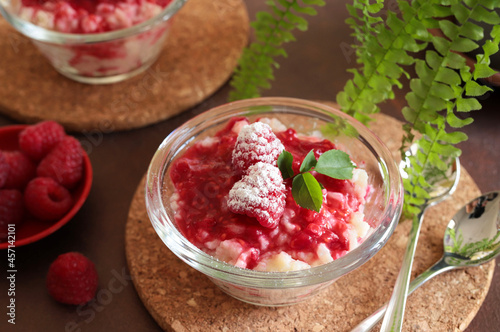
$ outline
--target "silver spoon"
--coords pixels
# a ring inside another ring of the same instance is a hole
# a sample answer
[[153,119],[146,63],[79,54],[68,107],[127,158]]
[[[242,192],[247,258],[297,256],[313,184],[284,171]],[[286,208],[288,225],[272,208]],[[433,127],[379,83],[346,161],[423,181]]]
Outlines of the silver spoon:
[[[413,280],[409,286],[409,294],[410,294],[430,279],[442,273],[450,270],[483,264],[497,257],[500,253],[500,191],[485,194],[473,200],[468,203],[458,211],[448,224],[443,241],[444,249],[444,253],[440,260]],[[387,308],[387,303],[380,308],[354,328],[351,332],[362,332],[371,330],[382,318]]]
[[[412,227],[409,236],[406,250],[403,259],[402,266],[395,284],[394,289],[385,314],[381,329],[382,332],[395,331],[401,331],[402,327],[412,265],[422,222],[426,209],[442,201],[454,192],[457,186],[460,176],[460,164],[458,158],[453,158],[446,163],[450,165],[445,173],[439,169],[429,167],[423,170],[423,175],[426,180],[432,187],[425,189],[430,196],[420,205],[420,212],[412,222]],[[418,163],[417,153],[418,145],[413,144],[406,154],[406,158],[401,162],[400,167],[403,178],[408,177],[404,168],[416,168]]]

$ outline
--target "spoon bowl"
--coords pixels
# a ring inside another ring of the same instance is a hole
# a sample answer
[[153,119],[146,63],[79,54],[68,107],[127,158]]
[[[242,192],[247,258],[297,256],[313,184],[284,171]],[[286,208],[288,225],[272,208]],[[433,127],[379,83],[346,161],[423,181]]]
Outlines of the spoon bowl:
[[[444,253],[440,260],[412,281],[409,286],[408,294],[410,294],[430,279],[444,272],[456,269],[480,265],[488,262],[496,258],[500,253],[500,191],[495,191],[480,196],[474,199],[462,207],[454,216],[450,221],[445,232],[443,241]],[[387,303],[380,308],[354,328],[351,332],[359,332],[371,330],[382,318],[387,308]]]
[[[423,208],[427,208],[441,202],[452,194],[455,190],[459,181],[461,168],[458,158],[453,158],[444,162],[451,166],[444,171],[434,168],[428,168],[423,171],[423,175],[426,180],[431,186],[428,190],[429,197],[424,204]],[[409,175],[407,174],[406,169],[414,167],[416,155],[417,155],[418,144],[412,144],[409,149],[405,153],[405,157],[398,166],[403,179],[408,179]]]
[[450,222],[445,233],[444,246],[444,259],[448,265],[460,267],[475,266],[489,261],[497,256],[500,252],[500,192],[490,192],[479,197],[471,201],[460,210],[457,213]]

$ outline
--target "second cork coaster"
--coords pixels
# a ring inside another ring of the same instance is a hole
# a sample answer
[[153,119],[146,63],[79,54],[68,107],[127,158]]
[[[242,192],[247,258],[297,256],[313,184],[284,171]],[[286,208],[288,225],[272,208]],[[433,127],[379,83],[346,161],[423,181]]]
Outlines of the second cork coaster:
[[[253,306],[231,298],[216,287],[206,276],[191,268],[171,253],[155,232],[147,215],[144,199],[144,178],[137,190],[130,207],[125,236],[127,261],[135,287],[145,306],[155,320],[164,330],[181,332],[192,331],[348,331],[378,308],[389,299],[400,268],[407,241],[407,237],[411,226],[409,220],[400,224],[386,246],[368,262],[345,277],[339,279],[326,290],[310,300],[293,306],[276,308]],[[463,331],[475,316],[486,296],[493,276],[495,262],[481,266],[448,272],[436,277],[416,291],[408,299],[403,330],[436,331]],[[443,252],[442,239],[448,222],[456,210],[481,193],[469,174],[463,168],[460,183],[455,193],[446,201],[428,209],[420,236],[414,263],[412,278],[424,271],[440,258]],[[397,157],[402,135],[401,122],[379,113],[370,127]]]
[[189,0],[186,5],[175,15],[170,35],[158,60],[144,73],[123,82],[109,85],[90,85],[78,83],[68,79],[57,73],[26,37],[18,33],[0,16],[0,83],[0,113],[24,123],[32,123],[49,119],[57,121],[70,131],[102,130],[106,132],[136,128],[159,122],[175,115],[199,103],[212,94],[229,79],[248,40],[249,30],[249,20],[246,8],[242,0]]

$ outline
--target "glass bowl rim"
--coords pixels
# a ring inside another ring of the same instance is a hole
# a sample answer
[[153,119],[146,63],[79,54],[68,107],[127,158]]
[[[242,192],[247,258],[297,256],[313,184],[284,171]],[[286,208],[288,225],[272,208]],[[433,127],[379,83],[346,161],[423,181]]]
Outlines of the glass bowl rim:
[[[316,102],[301,99],[285,97],[263,97],[232,102],[211,109],[192,118],[170,133],[163,141],[153,156],[146,175],[145,196],[147,211],[150,220],[155,230],[168,249],[190,266],[212,278],[247,287],[282,289],[312,285],[332,281],[362,265],[385,245],[398,223],[401,214],[403,199],[403,185],[399,170],[390,152],[383,142],[368,128],[352,117],[330,106]],[[376,151],[379,168],[384,167],[388,173],[383,183],[388,183],[387,202],[383,210],[381,220],[388,219],[385,226],[383,221],[376,230],[357,247],[344,256],[332,262],[303,270],[284,272],[266,272],[240,268],[225,262],[218,260],[202,251],[186,239],[174,225],[165,211],[161,197],[161,183],[168,172],[164,167],[166,162],[174,159],[177,154],[175,150],[181,149],[189,140],[190,135],[197,134],[204,122],[210,119],[226,120],[235,115],[234,112],[252,108],[261,106],[284,106],[308,109],[309,112],[321,113],[325,119],[332,114],[348,121],[365,140],[372,153]],[[166,239],[159,234],[164,232],[161,223],[162,217],[169,226],[169,235]],[[161,198],[155,202],[154,195]],[[175,242],[175,246],[169,245],[166,241],[170,243]],[[182,143],[175,144],[180,138]]]
[[45,42],[56,44],[89,44],[112,41],[136,35],[150,30],[159,24],[170,19],[174,14],[178,12],[188,0],[172,0],[162,11],[151,18],[145,21],[127,28],[107,32],[83,34],[69,33],[65,33],[47,29],[36,25],[30,22],[20,18],[9,10],[7,10],[5,4],[6,0],[0,0],[0,12],[4,17],[13,27],[24,35],[36,41]]

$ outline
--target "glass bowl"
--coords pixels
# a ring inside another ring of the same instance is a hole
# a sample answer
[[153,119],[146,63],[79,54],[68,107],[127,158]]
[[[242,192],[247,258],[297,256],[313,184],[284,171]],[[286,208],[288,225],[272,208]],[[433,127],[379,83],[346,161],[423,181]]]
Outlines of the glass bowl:
[[[147,173],[146,184],[146,209],[153,226],[160,238],[172,252],[191,267],[205,274],[226,293],[242,301],[256,305],[275,306],[291,305],[307,299],[321,291],[337,279],[346,275],[366,262],[381,249],[393,232],[400,218],[403,200],[403,190],[401,178],[396,164],[387,148],[374,134],[363,125],[340,111],[322,104],[293,98],[257,98],[227,104],[207,111],[190,120],[171,133],[161,144],[152,159]],[[261,117],[275,118],[281,121],[285,126],[293,128],[299,133],[308,134],[321,130],[324,136],[350,155],[354,161],[360,161],[358,165],[366,170],[373,192],[367,200],[365,207],[365,220],[373,226],[360,245],[342,257],[329,263],[303,270],[287,272],[264,272],[240,268],[216,259],[196,247],[184,237],[176,226],[174,218],[174,208],[168,203],[175,190],[168,175],[172,163],[196,142],[212,135],[224,127],[232,117],[245,116],[251,121]]]
[[11,25],[22,34],[27,36],[58,72],[71,79],[79,82],[91,84],[107,84],[122,81],[145,71],[158,58],[170,28],[172,19],[187,0],[172,0],[160,13],[145,21],[127,28],[107,32],[82,34],[74,33],[63,33],[38,26],[19,17],[18,13],[21,0],[0,0],[0,12]]

